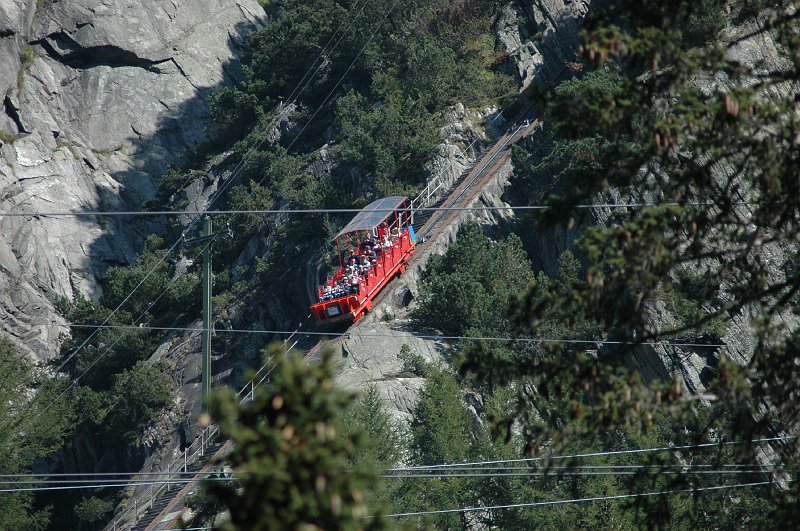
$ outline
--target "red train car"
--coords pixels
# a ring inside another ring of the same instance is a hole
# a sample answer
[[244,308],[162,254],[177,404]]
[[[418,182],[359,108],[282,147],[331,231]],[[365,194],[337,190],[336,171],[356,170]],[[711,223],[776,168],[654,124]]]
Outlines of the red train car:
[[374,298],[392,277],[404,271],[408,260],[415,249],[416,238],[410,222],[405,197],[393,196],[377,200],[363,209],[334,238],[339,257],[339,267],[317,291],[318,301],[310,307],[319,325],[329,325],[356,321],[372,308]]

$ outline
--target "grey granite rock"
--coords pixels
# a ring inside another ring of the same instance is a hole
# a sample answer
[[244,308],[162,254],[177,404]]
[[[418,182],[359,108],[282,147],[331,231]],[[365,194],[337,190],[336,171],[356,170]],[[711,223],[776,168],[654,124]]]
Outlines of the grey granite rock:
[[341,357],[339,362],[337,382],[346,389],[362,390],[369,385],[375,385],[387,406],[387,410],[397,419],[401,421],[409,419],[416,405],[419,392],[424,384],[424,378],[403,371],[403,363],[399,355],[403,345],[407,345],[411,351],[421,356],[425,361],[434,365],[442,362],[442,353],[446,347],[442,342],[423,339],[416,334],[405,329],[405,323],[401,321],[385,322],[364,320],[350,330],[349,336],[339,341]]
[[[204,138],[207,109],[203,99],[210,89],[237,76],[237,54],[247,33],[265,23],[263,12],[255,0],[160,0],[149,2],[126,0],[68,0],[58,1],[14,0],[0,3],[0,88],[4,112],[0,114],[0,212],[29,213],[59,211],[138,210],[153,197],[166,164],[177,161],[182,152]],[[161,222],[144,219],[101,219],[94,217],[51,217],[34,214],[22,217],[0,216],[0,328],[28,353],[39,359],[52,357],[58,349],[58,335],[67,330],[52,306],[56,297],[72,297],[75,291],[98,297],[98,282],[108,265],[133,260],[144,236],[158,229]]]

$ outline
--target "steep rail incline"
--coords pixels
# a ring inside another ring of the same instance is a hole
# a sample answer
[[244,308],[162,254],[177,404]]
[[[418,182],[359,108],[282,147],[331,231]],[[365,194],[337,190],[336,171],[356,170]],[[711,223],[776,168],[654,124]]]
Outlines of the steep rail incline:
[[[500,169],[510,160],[513,145],[532,134],[539,124],[538,118],[531,121],[529,117],[533,111],[533,105],[530,105],[516,117],[512,127],[496,141],[473,167],[453,183],[453,189],[440,200],[430,205],[418,202],[423,193],[412,201],[412,208],[422,209],[429,208],[442,208],[438,210],[419,210],[413,214],[414,224],[419,227],[416,231],[418,245],[423,241],[434,241],[464,212],[459,209],[467,209]],[[408,269],[418,267],[426,261],[431,251],[422,247],[409,258]],[[388,298],[403,284],[395,281],[388,284],[375,299],[375,306]]]
[[[537,119],[532,122],[527,121],[505,133],[473,168],[440,205],[442,210],[432,211],[423,224],[417,231],[418,236],[428,239],[434,237],[455,218],[459,215],[459,209],[468,207],[486,184],[503,165],[510,159],[512,146],[520,140],[526,137],[535,129],[539,122]],[[414,254],[412,261],[419,258]]]
[[[453,189],[431,205],[425,203],[436,197],[431,192],[421,201],[423,194],[414,199],[416,208],[444,207],[443,210],[415,212],[415,222],[420,228],[416,231],[418,239],[433,240],[459,216],[459,209],[468,207],[499,169],[503,167],[510,158],[513,145],[533,132],[539,123],[538,119],[531,122],[527,119],[533,109],[532,104],[517,116],[511,129],[498,139],[475,165],[452,183]],[[127,508],[105,527],[105,531],[140,529],[148,530],[168,529],[173,527],[180,511],[178,509],[184,498],[201,479],[198,474],[182,486],[167,483],[160,486],[153,486],[129,500]],[[202,432],[200,437],[175,460],[164,473],[164,480],[169,481],[178,478],[187,479],[186,473],[191,471],[204,472],[212,463],[212,456],[222,454],[228,445],[216,441],[218,433],[216,427],[210,426]],[[264,373],[266,364],[259,371],[254,379],[239,392],[243,402],[251,400],[255,388],[267,379],[271,369]],[[386,286],[376,299],[376,305],[399,285],[394,282]],[[409,267],[419,264],[421,253],[415,253],[409,260]],[[304,355],[309,358],[313,353],[313,349]],[[296,340],[289,350],[298,344]],[[298,329],[295,333],[303,334]]]
[[[150,530],[173,529],[182,507],[183,498],[193,490],[202,479],[201,475],[217,462],[230,448],[230,441],[220,440],[218,426],[211,424],[202,430],[196,439],[158,475],[153,477],[154,484],[134,494],[127,502],[125,507],[104,527],[104,531],[131,530]],[[252,402],[256,388],[269,382],[269,377],[275,365],[268,359],[248,383],[238,392],[240,403]],[[314,355],[315,349],[301,343],[302,336],[294,337],[302,333],[299,328],[283,342],[289,352],[294,349],[302,350],[304,358]]]

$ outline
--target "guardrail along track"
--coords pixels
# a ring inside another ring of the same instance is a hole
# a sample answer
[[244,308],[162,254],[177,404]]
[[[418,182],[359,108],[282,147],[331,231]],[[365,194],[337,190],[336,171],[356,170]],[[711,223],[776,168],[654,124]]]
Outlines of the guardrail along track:
[[[411,207],[424,208],[429,206],[424,203],[435,201],[434,205],[441,206],[446,210],[418,212],[415,223],[423,223],[417,231],[418,237],[434,238],[458,215],[458,211],[445,209],[467,207],[494,174],[509,160],[514,143],[528,136],[538,126],[538,119],[531,121],[527,120],[535,106],[529,105],[515,117],[512,128],[498,139],[472,168],[466,171],[451,184],[452,192],[441,194],[444,185],[442,180],[429,184],[423,192],[412,201]],[[174,507],[176,497],[185,494],[194,483],[181,487],[168,484],[153,486],[129,500],[127,507],[106,526],[103,530],[156,529],[159,524],[172,525],[163,521],[170,508]],[[172,480],[182,473],[193,470],[201,471],[205,469],[217,449],[223,446],[215,441],[219,433],[217,426],[211,425],[203,430],[196,440],[173,461],[159,478],[163,480]],[[267,369],[268,362],[260,368],[256,375],[239,393],[241,403],[252,401],[256,387],[266,382],[272,369]],[[392,290],[393,284],[388,284],[376,298],[376,303]],[[303,335],[299,328],[283,342],[288,345],[296,334]],[[420,258],[416,252],[408,262],[413,263]],[[296,339],[286,351],[293,349],[300,340]],[[144,527],[136,526],[140,520],[149,523]],[[312,348],[304,353],[305,358],[314,353]],[[559,78],[565,67],[554,78]]]

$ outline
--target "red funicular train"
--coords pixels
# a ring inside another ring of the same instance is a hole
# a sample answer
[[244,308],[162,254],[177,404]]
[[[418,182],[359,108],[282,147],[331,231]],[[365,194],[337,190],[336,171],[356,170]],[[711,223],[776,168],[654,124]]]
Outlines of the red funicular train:
[[318,302],[310,306],[319,326],[356,321],[372,308],[374,298],[393,276],[404,271],[408,260],[415,249],[415,234],[410,222],[405,197],[393,196],[374,201],[357,214],[334,238],[339,256],[339,267],[318,290]]

